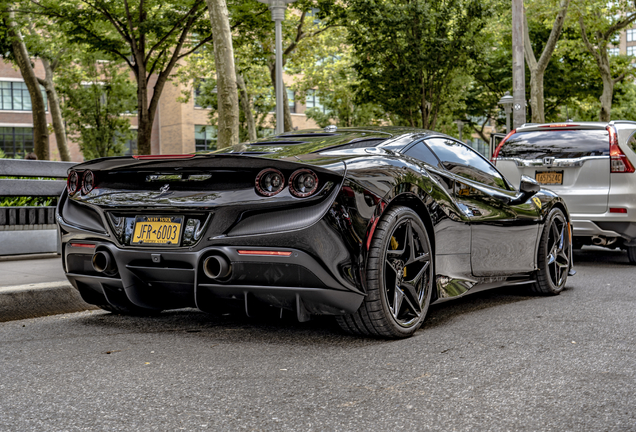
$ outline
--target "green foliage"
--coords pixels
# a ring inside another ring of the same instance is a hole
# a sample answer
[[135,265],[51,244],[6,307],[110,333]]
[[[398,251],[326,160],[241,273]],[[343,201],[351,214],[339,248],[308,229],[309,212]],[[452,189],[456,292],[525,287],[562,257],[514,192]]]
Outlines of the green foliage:
[[60,69],[56,81],[62,100],[62,111],[67,124],[69,136],[78,141],[85,159],[117,155],[121,155],[123,151],[123,142],[133,137],[134,132],[130,130],[130,117],[124,114],[134,112],[136,108],[135,87],[129,78],[129,72],[118,62],[104,60],[105,55],[86,53],[70,66]]
[[[194,22],[190,35],[210,35],[209,20],[205,15],[207,11],[204,0],[154,0],[134,1],[84,0],[41,0],[34,3],[39,7],[38,12],[44,14],[59,25],[73,42],[81,44],[95,52],[106,52],[134,66],[134,59],[130,59],[132,45],[141,50],[146,50],[146,65],[156,71],[162,71],[170,60],[171,49],[179,43],[180,30],[190,17]],[[196,37],[188,43],[197,41]]]
[[0,207],[6,207],[29,206],[57,206],[58,197],[0,197]]
[[310,108],[305,111],[306,116],[312,119],[321,127],[333,124],[345,127],[367,125],[376,125],[388,120],[384,112],[376,103],[356,103],[353,89],[359,82],[356,72],[353,67],[352,50],[346,40],[347,32],[345,28],[339,27],[334,27],[323,32],[299,46],[297,53],[287,64],[287,71],[299,77],[295,82],[296,100],[302,102],[306,102],[306,97],[310,91],[315,93],[324,109]]
[[389,113],[409,125],[434,128],[440,111],[449,95],[448,90],[458,72],[472,69],[472,60],[481,49],[482,31],[488,11],[482,2],[475,0],[394,1],[374,0],[350,0],[348,9],[350,23],[348,40],[354,51],[354,68],[358,74],[361,83],[357,86],[359,102],[376,103]]
[[627,120],[636,121],[636,85],[633,81],[629,80],[617,84],[615,88],[614,96],[611,115],[613,120]]

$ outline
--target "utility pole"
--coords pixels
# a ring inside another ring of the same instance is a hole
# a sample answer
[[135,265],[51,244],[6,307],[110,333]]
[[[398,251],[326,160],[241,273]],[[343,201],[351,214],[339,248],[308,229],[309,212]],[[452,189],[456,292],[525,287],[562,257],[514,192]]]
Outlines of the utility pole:
[[524,49],[524,43],[523,39],[524,35],[524,19],[523,0],[512,0],[512,43],[513,83],[513,128],[517,128],[526,122],[525,80]]
[[288,4],[297,0],[258,0],[259,2],[268,4],[272,19],[275,23],[275,47],[276,75],[275,79],[276,83],[275,89],[276,99],[276,135],[284,133],[284,116],[283,93],[284,84],[283,83],[283,71],[282,64],[283,60],[282,51],[282,22],[285,17],[285,11]]

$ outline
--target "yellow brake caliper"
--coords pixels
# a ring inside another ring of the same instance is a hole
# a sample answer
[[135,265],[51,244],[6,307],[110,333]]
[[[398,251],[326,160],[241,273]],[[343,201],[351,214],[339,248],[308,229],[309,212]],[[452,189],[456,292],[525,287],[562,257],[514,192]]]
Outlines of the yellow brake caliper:
[[[392,236],[390,242],[390,246],[392,250],[396,250],[398,249],[399,245],[398,241],[396,240],[394,236]],[[406,267],[404,267],[403,272],[403,278],[406,278],[407,274],[407,270]]]

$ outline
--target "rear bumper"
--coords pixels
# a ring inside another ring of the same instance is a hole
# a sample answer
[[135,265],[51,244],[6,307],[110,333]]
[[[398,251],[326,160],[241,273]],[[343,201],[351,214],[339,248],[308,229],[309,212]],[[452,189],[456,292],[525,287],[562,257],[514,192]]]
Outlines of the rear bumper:
[[[205,311],[218,310],[218,303],[222,300],[235,300],[250,313],[250,308],[263,304],[295,311],[301,321],[311,314],[340,314],[351,313],[358,309],[364,296],[340,283],[319,260],[300,250],[291,248],[275,248],[291,253],[287,256],[242,255],[237,252],[242,249],[265,250],[270,248],[247,246],[225,246],[209,247],[196,251],[122,249],[109,242],[82,240],[81,246],[74,246],[74,241],[64,243],[64,264],[68,279],[73,284],[88,303],[100,305],[110,304],[114,306],[126,308],[132,305],[149,309],[161,310],[194,307]],[[231,275],[221,280],[211,280],[203,270],[203,262],[211,255],[223,256],[231,265]],[[97,272],[92,265],[93,254],[98,251],[109,253],[117,267],[106,272]]]
[[573,236],[578,237],[589,237],[596,236],[615,237],[622,238],[628,242],[633,242],[636,238],[636,222],[609,220],[595,220],[577,219],[575,215],[572,215]]

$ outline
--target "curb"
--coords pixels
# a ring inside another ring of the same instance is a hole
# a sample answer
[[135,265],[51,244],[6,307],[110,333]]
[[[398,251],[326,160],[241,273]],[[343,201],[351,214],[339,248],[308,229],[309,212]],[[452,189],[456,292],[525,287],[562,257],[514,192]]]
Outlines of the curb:
[[0,322],[10,321],[31,318],[96,309],[96,307],[88,304],[83,301],[78,291],[67,281],[60,281],[5,287],[0,287]]

